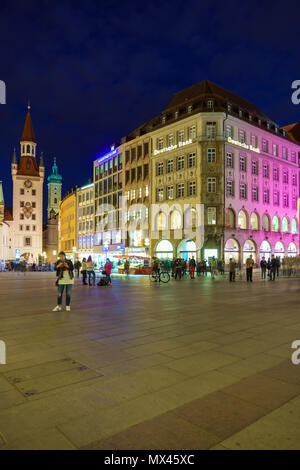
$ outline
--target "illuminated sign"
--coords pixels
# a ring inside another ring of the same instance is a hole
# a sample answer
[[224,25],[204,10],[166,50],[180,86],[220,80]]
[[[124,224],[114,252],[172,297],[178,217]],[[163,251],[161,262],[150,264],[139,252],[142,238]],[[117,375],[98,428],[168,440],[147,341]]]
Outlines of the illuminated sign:
[[230,143],[244,148],[248,150],[250,150],[257,153],[260,153],[260,149],[252,146],[253,145],[248,145],[232,139],[233,138],[229,137],[228,136],[227,141]]
[[180,142],[177,144],[172,145],[168,147],[162,148],[164,149],[154,150],[154,155],[156,155],[164,152],[173,150],[181,147],[192,143],[192,139],[189,139],[189,140],[182,142]]
[[112,156],[117,154],[118,152],[118,150],[117,149],[112,151],[107,154],[103,155],[100,159],[97,160],[98,165],[99,164],[106,160]]

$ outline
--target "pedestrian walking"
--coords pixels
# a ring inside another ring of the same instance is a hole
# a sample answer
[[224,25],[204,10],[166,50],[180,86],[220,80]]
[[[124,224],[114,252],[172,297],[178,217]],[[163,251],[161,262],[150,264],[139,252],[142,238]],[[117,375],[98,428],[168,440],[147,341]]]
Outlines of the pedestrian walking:
[[87,285],[87,265],[86,258],[83,258],[82,263],[81,270],[83,282],[83,285]]
[[57,306],[52,311],[62,311],[62,297],[65,288],[66,291],[66,311],[70,311],[71,293],[72,287],[74,283],[74,277],[73,272],[74,268],[71,260],[67,260],[64,252],[59,252],[59,259],[56,264],[56,273],[57,279],[56,283],[57,287]]
[[213,256],[210,260],[209,265],[210,263],[211,275],[211,279],[215,280],[215,276],[217,268],[217,263],[215,257]]
[[74,267],[77,272],[77,278],[79,278],[81,265],[81,262],[78,260],[77,259],[74,265]]
[[252,255],[251,255],[247,258],[246,262],[246,266],[247,282],[252,282],[253,269],[254,261],[252,257]]
[[[93,283],[93,286],[95,286],[95,277],[94,264],[91,256],[89,256],[86,265],[86,269],[88,277],[88,283],[90,287]],[[91,282],[92,279],[92,284]]]
[[130,264],[128,258],[125,262],[124,267],[125,272],[128,277],[129,274]]
[[175,279],[179,278],[179,280],[181,280],[182,274],[182,263],[180,259],[178,257],[175,262]]

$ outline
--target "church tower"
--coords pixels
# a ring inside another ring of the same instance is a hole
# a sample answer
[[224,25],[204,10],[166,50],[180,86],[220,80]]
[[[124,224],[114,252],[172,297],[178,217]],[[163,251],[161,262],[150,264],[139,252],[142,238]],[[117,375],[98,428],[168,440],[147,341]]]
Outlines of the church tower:
[[13,227],[14,249],[13,258],[17,255],[24,256],[28,261],[37,263],[42,252],[43,207],[43,189],[44,175],[45,169],[42,155],[38,164],[36,156],[36,147],[37,145],[33,129],[30,112],[30,107],[29,105],[22,136],[20,143],[21,147],[21,155],[19,160],[17,159],[16,152],[14,151],[12,163],[13,195]]
[[47,211],[48,219],[51,219],[50,214],[53,210],[57,215],[59,212],[59,205],[61,201],[62,180],[62,176],[58,172],[58,168],[56,162],[56,158],[54,158],[54,162],[52,168],[52,174],[48,178],[48,207]]

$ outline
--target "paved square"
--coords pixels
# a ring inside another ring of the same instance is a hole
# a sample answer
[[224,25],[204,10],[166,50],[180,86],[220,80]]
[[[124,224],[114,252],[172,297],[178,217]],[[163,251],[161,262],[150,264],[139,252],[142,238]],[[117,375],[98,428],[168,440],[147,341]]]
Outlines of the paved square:
[[291,343],[300,337],[300,314],[299,310],[300,280],[282,278],[273,282],[261,281],[257,274],[252,285],[242,281],[229,283],[227,277],[213,281],[209,278],[185,279],[163,285],[151,284],[147,277],[114,277],[112,288],[82,286],[79,280],[73,288],[71,312],[51,312],[57,301],[54,273],[0,273],[0,340],[5,340],[7,351],[6,365],[0,365],[0,449],[285,449],[300,449],[300,367],[291,363]]

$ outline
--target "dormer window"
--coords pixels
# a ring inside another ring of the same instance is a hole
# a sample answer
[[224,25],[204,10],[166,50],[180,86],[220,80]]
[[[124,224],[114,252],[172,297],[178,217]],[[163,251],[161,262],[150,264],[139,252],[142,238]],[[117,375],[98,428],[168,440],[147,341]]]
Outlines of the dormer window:
[[178,111],[175,111],[175,116],[174,114],[175,118],[176,120],[178,117],[178,113],[179,115]]
[[239,110],[239,117],[242,117],[242,110]]
[[162,118],[162,124],[165,124],[166,120],[166,118],[164,115]]
[[213,102],[214,104],[213,100],[209,100],[208,99],[207,104],[208,109],[212,109],[213,107]]
[[227,110],[230,112],[232,110],[232,106],[229,102],[227,105]]
[[275,132],[278,133],[278,127],[275,127]]
[[270,124],[271,123],[267,122],[267,128],[270,129]]
[[191,113],[192,111],[192,105],[188,106],[188,113]]
[[283,129],[283,136],[286,136],[286,131],[287,130]]
[[249,121],[252,121],[252,116],[253,115],[249,114]]
[[258,119],[258,123],[261,127],[261,119]]

